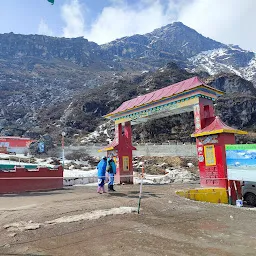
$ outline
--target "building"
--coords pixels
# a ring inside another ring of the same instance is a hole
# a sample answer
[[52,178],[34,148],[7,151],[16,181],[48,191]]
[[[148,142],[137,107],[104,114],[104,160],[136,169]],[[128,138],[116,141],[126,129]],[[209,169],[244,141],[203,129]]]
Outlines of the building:
[[17,137],[9,136],[0,137],[0,153],[10,153],[23,154],[28,153],[30,144],[34,141],[29,138]]

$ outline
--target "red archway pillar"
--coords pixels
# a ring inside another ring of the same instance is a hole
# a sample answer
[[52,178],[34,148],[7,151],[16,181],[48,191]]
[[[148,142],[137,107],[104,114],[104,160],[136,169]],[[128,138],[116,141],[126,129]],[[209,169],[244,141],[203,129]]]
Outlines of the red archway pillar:
[[[214,115],[214,109],[212,101],[200,98],[199,100],[199,104],[194,107],[195,128],[196,142],[198,159],[198,163],[200,175],[200,183],[202,187],[211,187],[228,188],[227,175],[226,153],[225,148],[225,144],[234,144],[235,140],[234,129],[224,124],[219,118]],[[240,190],[240,184],[237,183],[237,186]],[[231,193],[234,194],[234,191]]]
[[227,189],[227,168],[226,159],[225,144],[235,144],[235,135],[233,134],[222,133],[220,134],[215,134],[199,137],[197,139],[197,144],[198,162],[200,174],[200,183],[202,187],[218,187]]
[[132,154],[132,150],[136,150],[136,148],[132,146],[132,134],[131,123],[129,122],[125,122],[124,124],[120,123],[115,126],[115,145],[113,150],[109,150],[107,151],[107,155],[112,154],[114,155],[114,159],[116,163],[117,171],[116,175],[115,176],[115,181],[117,184],[128,183],[132,184],[133,182],[133,175]]
[[[226,163],[225,144],[235,144],[235,139],[234,134],[218,134],[214,133],[206,136],[201,136],[196,138],[196,142],[198,162],[199,169],[200,175],[200,183],[202,187],[218,187],[227,188],[227,168]],[[199,98],[199,104],[194,106],[194,114],[195,130],[195,134],[198,133],[210,124],[215,118],[214,110],[213,101],[203,98]]]
[[208,125],[211,123],[215,116],[214,111],[213,101],[208,99],[203,98],[199,98],[199,102],[198,104],[194,106],[194,115],[195,129],[195,133],[196,133],[203,129]]

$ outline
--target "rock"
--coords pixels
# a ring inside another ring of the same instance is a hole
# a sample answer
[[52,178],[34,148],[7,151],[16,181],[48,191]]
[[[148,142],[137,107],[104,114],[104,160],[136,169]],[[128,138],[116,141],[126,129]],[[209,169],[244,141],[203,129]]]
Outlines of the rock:
[[189,168],[194,167],[193,163],[187,163],[187,165]]
[[10,237],[14,237],[18,234],[16,233],[9,233],[8,236]]

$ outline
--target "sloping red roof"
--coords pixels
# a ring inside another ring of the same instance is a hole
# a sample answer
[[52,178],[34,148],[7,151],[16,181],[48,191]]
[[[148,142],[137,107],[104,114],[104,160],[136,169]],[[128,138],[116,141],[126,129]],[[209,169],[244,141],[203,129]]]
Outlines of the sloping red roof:
[[[116,148],[114,147],[117,147],[119,144],[115,138],[110,144],[103,148],[99,150],[99,152],[111,150]],[[127,143],[125,143],[125,146],[130,148],[131,150],[135,150],[137,149],[133,146]]]
[[118,142],[116,139],[116,137],[111,143],[102,149],[99,150],[99,152],[103,151],[107,151],[108,150],[113,149],[117,146],[118,146],[119,143]]
[[121,112],[146,104],[163,99],[164,98],[170,97],[177,94],[190,90],[197,87],[201,85],[203,85],[209,88],[212,88],[208,86],[197,77],[193,77],[193,78],[188,79],[166,87],[152,92],[141,96],[139,96],[133,99],[123,102],[120,107],[119,107],[114,111],[107,115],[111,115],[116,113]]
[[247,132],[235,129],[227,125],[217,116],[216,116],[214,120],[207,126],[203,129],[199,131],[196,133],[192,134],[192,137],[196,137],[208,135],[212,134],[223,133],[228,133],[243,134],[247,134]]

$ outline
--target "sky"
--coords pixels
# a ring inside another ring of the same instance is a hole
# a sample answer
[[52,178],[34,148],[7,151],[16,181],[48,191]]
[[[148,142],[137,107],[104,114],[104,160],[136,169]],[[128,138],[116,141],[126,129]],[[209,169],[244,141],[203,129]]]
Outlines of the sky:
[[55,4],[51,5],[47,0],[2,0],[0,10],[0,33],[39,34],[62,37],[77,37],[82,36],[99,44],[109,42],[115,39],[136,34],[142,34],[150,32],[157,28],[166,25],[175,21],[180,21],[204,35],[223,43],[239,45],[243,49],[250,50],[256,52],[256,30],[254,27],[256,23],[256,0],[55,0]]

